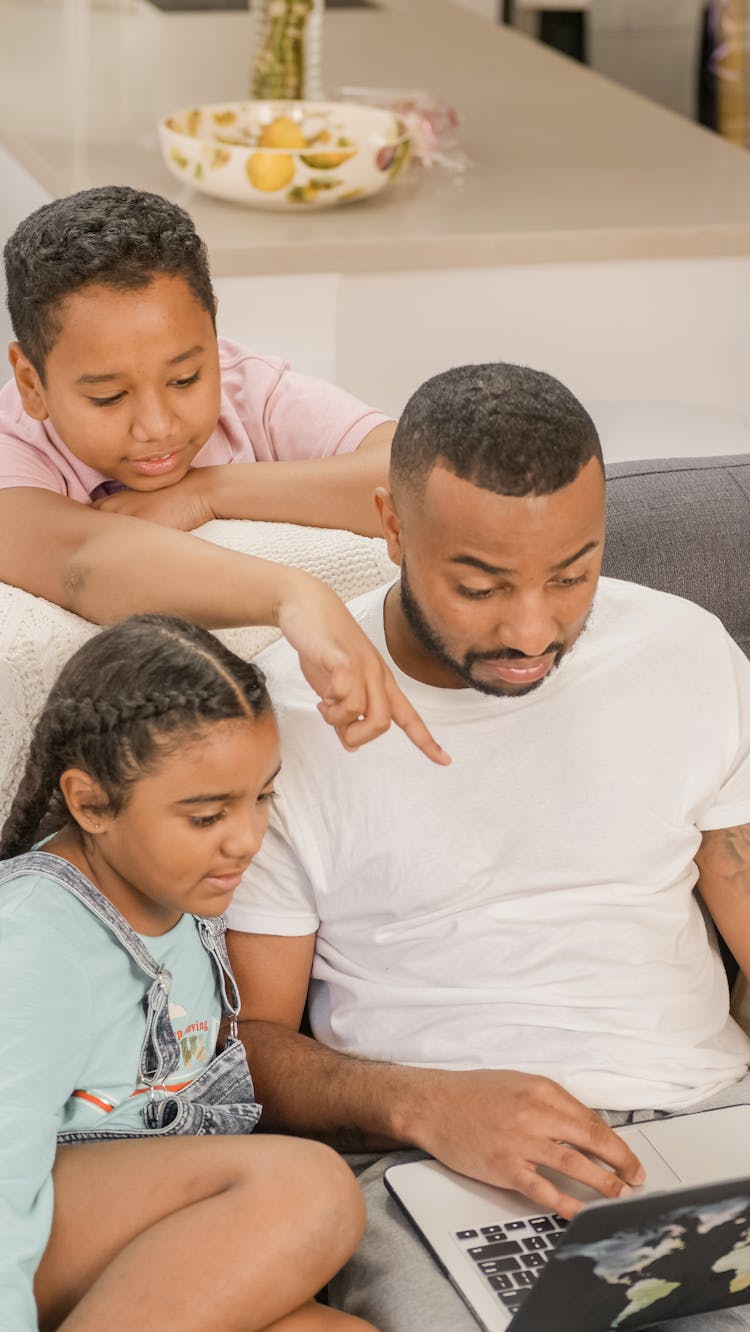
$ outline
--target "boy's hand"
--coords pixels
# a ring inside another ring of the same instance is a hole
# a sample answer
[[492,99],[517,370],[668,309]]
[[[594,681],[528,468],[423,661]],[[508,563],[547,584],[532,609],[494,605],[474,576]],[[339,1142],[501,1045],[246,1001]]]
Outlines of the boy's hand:
[[95,502],[94,507],[103,511],[114,512],[143,519],[161,525],[187,531],[192,530],[217,517],[212,507],[209,495],[200,475],[201,468],[190,470],[181,480],[172,485],[148,492],[125,490]]
[[332,725],[343,746],[352,751],[388,730],[393,722],[402,728],[410,740],[434,762],[445,766],[451,760],[433,738],[415,709],[399,688],[383,659],[335,593],[319,580],[297,570],[288,570],[289,586],[278,600],[275,622],[298,654],[305,678],[321,699],[318,707],[325,720]]

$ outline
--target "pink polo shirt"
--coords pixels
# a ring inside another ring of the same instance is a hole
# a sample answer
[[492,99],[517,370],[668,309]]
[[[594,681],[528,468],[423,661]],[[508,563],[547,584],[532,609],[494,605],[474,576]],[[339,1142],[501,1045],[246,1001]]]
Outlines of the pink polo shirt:
[[[222,388],[220,417],[215,429],[193,461],[193,466],[243,462],[291,461],[325,457],[353,452],[372,429],[390,419],[342,390],[323,381],[293,372],[280,358],[257,355],[228,340],[218,340]],[[49,420],[38,422],[25,413],[14,380],[0,389],[0,488],[29,487],[48,489],[87,504],[107,477],[78,460],[59,436]]]

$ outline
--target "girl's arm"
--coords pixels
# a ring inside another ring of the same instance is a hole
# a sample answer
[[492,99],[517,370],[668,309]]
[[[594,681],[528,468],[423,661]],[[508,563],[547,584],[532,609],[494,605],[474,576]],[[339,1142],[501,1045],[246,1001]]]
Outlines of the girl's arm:
[[56,1135],[64,1106],[81,1077],[87,1042],[91,998],[85,973],[71,961],[78,955],[73,942],[66,942],[55,929],[32,929],[21,920],[6,912],[0,913],[0,1008],[3,1030],[2,1071],[0,1075],[0,1327],[18,1332],[32,1332],[38,1325],[33,1293],[33,1278],[49,1237],[53,1205],[52,1170],[56,1149]]
[[382,535],[373,499],[374,489],[387,484],[390,450],[395,422],[386,422],[374,428],[354,453],[306,461],[284,462],[239,463],[193,468],[184,479],[172,486],[151,492],[124,491],[98,502],[96,507],[104,511],[139,517],[170,527],[191,530],[213,519],[249,519],[344,529],[366,536]]
[[256,624],[277,625],[298,653],[305,677],[322,700],[321,710],[345,746],[353,749],[379,735],[394,721],[427,756],[439,764],[447,760],[373,646],[336,595],[323,582],[299,570],[218,547],[193,535],[122,515],[106,514],[48,491],[31,487],[0,490],[0,579],[53,602],[95,623],[109,624],[135,613],[157,611],[179,615],[211,628]]

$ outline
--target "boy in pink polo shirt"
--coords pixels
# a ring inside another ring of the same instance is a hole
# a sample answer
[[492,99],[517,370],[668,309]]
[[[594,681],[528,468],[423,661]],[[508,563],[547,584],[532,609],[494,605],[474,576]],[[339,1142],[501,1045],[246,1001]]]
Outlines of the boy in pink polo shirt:
[[216,338],[215,303],[205,249],[186,211],[156,195],[114,186],[87,190],[45,205],[21,223],[5,247],[8,306],[17,340],[8,349],[14,378],[0,393],[0,579],[50,600],[96,623],[107,623],[136,612],[156,610],[185,616],[211,627],[253,623],[276,624],[299,651],[308,680],[321,696],[321,710],[349,747],[371,739],[395,719],[432,758],[439,751],[366,638],[331,591],[309,575],[192,539],[185,531],[215,517],[287,521],[376,533],[373,488],[386,482],[392,422],[333,386],[293,373],[279,360],[255,355]]

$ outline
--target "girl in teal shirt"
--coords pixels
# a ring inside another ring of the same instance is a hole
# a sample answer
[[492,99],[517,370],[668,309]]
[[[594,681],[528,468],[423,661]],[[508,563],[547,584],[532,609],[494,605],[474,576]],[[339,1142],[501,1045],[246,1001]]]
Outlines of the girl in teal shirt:
[[335,1154],[315,1143],[275,1137],[248,1137],[260,1115],[237,1027],[239,1000],[225,949],[222,913],[263,837],[279,763],[277,728],[261,673],[193,625],[164,615],[134,617],[93,637],[67,664],[53,688],[32,739],[26,770],[0,839],[0,1012],[4,1032],[0,1084],[0,1327],[16,1331],[129,1332],[135,1321],[184,1332],[364,1332],[365,1323],[312,1302],[312,1296],[346,1260],[360,1237],[364,1210],[353,1178]]

